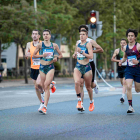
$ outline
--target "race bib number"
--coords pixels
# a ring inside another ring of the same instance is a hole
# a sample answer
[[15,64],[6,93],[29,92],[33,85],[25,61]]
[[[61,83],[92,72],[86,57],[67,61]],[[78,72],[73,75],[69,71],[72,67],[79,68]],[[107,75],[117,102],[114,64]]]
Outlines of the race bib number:
[[137,60],[137,59],[136,55],[132,55],[134,56],[129,56],[127,57],[128,61],[128,65],[130,66],[137,65],[132,62],[133,59]]
[[33,64],[34,65],[40,65],[40,58],[32,58]]
[[[126,66],[127,64],[127,59],[126,61],[122,63],[122,66]],[[119,59],[122,60],[122,58]]]
[[43,49],[43,54],[46,53],[47,54],[46,59],[54,58],[53,57],[53,50],[47,49]]

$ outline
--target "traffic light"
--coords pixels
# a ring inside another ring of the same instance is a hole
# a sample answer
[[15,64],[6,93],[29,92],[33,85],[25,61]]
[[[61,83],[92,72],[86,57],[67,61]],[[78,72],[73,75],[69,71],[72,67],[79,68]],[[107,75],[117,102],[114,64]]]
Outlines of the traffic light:
[[96,11],[92,10],[90,13],[90,28],[92,29],[96,29],[96,21],[97,23]]

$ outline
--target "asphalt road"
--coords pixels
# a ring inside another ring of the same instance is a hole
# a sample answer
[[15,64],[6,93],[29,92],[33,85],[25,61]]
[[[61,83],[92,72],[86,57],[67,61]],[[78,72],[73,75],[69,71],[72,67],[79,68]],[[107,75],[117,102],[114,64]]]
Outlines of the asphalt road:
[[38,112],[39,103],[35,94],[34,86],[10,87],[4,88],[0,88],[0,140],[57,140],[127,140],[140,140],[140,95],[136,93],[133,88],[133,106],[135,110],[135,114],[127,114],[128,104],[126,100],[124,104],[120,104],[119,100],[121,96],[121,86],[119,82],[109,82],[112,86],[116,87],[115,91],[110,91],[110,88],[103,83],[99,83],[100,87],[100,94],[94,94],[95,108],[93,112],[88,111],[89,104],[89,100],[88,95],[85,88],[85,95],[84,106],[86,110],[82,113],[77,111],[76,107],[77,101],[74,88],[74,84],[57,84],[57,91],[53,94],[51,96],[48,106],[48,110],[46,116]]

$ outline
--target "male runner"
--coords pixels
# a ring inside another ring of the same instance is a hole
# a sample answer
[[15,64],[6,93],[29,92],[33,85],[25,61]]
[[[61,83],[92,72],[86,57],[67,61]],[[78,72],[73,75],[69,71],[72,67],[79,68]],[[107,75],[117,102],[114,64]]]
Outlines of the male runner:
[[[92,76],[91,87],[93,90],[93,87],[96,94],[98,93],[99,87],[96,80],[94,80],[95,74],[95,65],[93,59],[94,58],[90,59],[89,58],[90,65],[92,69]],[[87,38],[86,41],[90,42],[92,46],[92,50],[93,48],[92,52],[95,53],[103,53],[103,49],[100,47],[102,46],[100,46],[93,40],[89,38]],[[81,97],[82,103],[83,105],[84,92],[83,88],[84,84],[84,80],[82,76],[81,81]],[[79,26],[79,32],[82,30],[86,30],[88,33],[88,27],[86,25],[83,25]],[[76,44],[76,46],[82,41],[80,40],[78,40]],[[75,59],[76,57],[76,50],[73,56]],[[83,106],[83,112],[85,110]],[[96,48],[96,50],[93,49]]]
[[[31,71],[30,76],[32,79],[34,83],[35,88],[37,96],[40,102],[40,106],[38,110],[40,110],[43,105],[44,101],[44,93],[41,85],[41,81],[39,73],[40,61],[40,59],[36,58],[38,59],[33,58],[33,56],[34,50],[35,50],[38,43],[42,41],[39,41],[40,35],[40,34],[39,30],[34,30],[33,29],[32,34],[31,36],[33,40],[32,42],[28,42],[26,46],[26,52],[25,56],[26,58],[30,57],[31,63]],[[55,86],[51,85],[50,87],[53,92],[55,92],[55,88],[56,90]],[[55,83],[54,81],[53,83]]]
[[[119,79],[120,77],[120,81],[123,87],[122,93],[122,97],[120,98],[120,102],[123,103],[124,103],[125,99],[126,88],[125,73],[126,72],[124,72],[127,65],[127,61],[126,61],[122,64],[122,66],[117,65],[118,67],[117,66],[118,75]],[[123,58],[124,50],[124,46],[128,45],[127,44],[126,40],[125,39],[121,39],[120,46],[121,44],[121,48],[119,48],[115,50],[113,55],[111,61],[116,62],[121,62],[119,61]]]
[[125,50],[123,58],[119,63],[120,67],[122,64],[122,63],[126,61],[127,58],[127,66],[125,70],[125,76],[127,87],[127,97],[129,105],[129,109],[128,109],[127,113],[133,113],[134,111],[133,107],[132,106],[132,88],[133,80],[135,85],[135,90],[136,92],[140,92],[140,44],[136,42],[136,40],[138,33],[137,31],[132,29],[128,29],[126,33],[126,34],[128,41],[127,47],[126,45],[124,48],[124,52]]
[[92,48],[91,44],[86,41],[87,37],[88,37],[88,33],[86,29],[80,31],[80,36],[81,44],[80,42],[77,46],[77,62],[76,66],[74,70],[74,74],[75,88],[78,100],[78,103],[76,107],[79,111],[83,110],[83,107],[81,99],[81,92],[80,88],[81,82],[81,77],[83,76],[85,83],[85,85],[89,95],[90,101],[89,111],[93,111],[94,110],[94,106],[93,93],[91,86],[92,76],[91,65],[90,67],[89,59],[92,59],[93,57]]
[[[43,32],[43,37],[44,41],[38,44],[34,52],[33,56],[34,58],[38,58],[42,59],[40,61],[40,68],[39,70],[42,84],[43,88],[45,91],[45,100],[44,104],[39,112],[44,113],[42,114],[46,114],[47,110],[47,105],[50,97],[49,84],[50,86],[52,79],[53,81],[54,73],[54,66],[53,62],[55,62],[59,59],[62,58],[62,54],[60,50],[59,49],[58,45],[56,43],[52,43],[50,42],[51,36],[51,31],[47,29],[46,28]],[[58,52],[59,56],[54,58],[54,50],[56,50]],[[39,53],[39,54],[36,53],[40,52]]]

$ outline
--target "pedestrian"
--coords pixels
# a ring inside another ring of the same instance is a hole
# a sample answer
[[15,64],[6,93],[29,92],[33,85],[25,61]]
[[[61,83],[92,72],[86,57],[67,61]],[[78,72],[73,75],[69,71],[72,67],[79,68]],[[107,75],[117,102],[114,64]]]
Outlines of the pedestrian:
[[[58,59],[62,58],[62,54],[60,50],[59,49],[58,45],[55,43],[50,42],[51,36],[51,31],[49,29],[45,29],[43,32],[43,37],[44,41],[43,41],[37,45],[37,46],[34,52],[33,57],[36,58],[40,58],[40,66],[39,70],[41,79],[41,81],[43,88],[45,91],[45,97],[44,97],[45,99],[44,104],[41,109],[40,112],[44,114],[48,113],[47,112],[47,107],[50,96],[50,90],[49,92],[50,85],[53,79],[54,75],[54,62],[58,61]],[[57,51],[59,55],[56,57],[54,57],[54,50],[56,50]],[[38,53],[39,51],[39,55]]]
[[[37,96],[40,102],[40,106],[38,110],[39,111],[43,105],[44,103],[44,92],[42,87],[41,82],[39,71],[40,63],[40,58],[33,58],[33,54],[38,44],[42,42],[43,41],[38,40],[40,39],[40,31],[35,29],[32,32],[31,36],[33,40],[33,41],[27,43],[26,48],[25,58],[28,59],[26,58],[30,57],[31,65],[30,71],[31,69],[30,77],[32,78],[35,88]],[[54,87],[52,83],[50,86],[50,87],[53,92],[54,92],[56,88],[55,89],[55,85]],[[55,83],[54,81],[53,83]]]
[[88,33],[86,29],[80,31],[80,37],[81,43],[77,44],[77,60],[76,67],[74,69],[74,74],[75,88],[78,100],[77,106],[76,107],[79,111],[83,110],[83,107],[81,99],[81,91],[80,87],[81,83],[81,77],[83,77],[85,82],[85,85],[89,95],[90,101],[89,111],[93,111],[94,110],[94,106],[93,93],[91,86],[92,76],[92,72],[91,67],[89,61],[89,59],[92,59],[93,57],[92,47],[91,44],[86,41],[87,37],[88,37]]
[[127,113],[131,113],[135,112],[132,105],[132,88],[133,80],[135,85],[135,90],[136,92],[140,92],[140,44],[136,42],[137,34],[138,36],[138,31],[137,31],[133,29],[128,29],[126,32],[126,37],[127,35],[128,42],[127,46],[124,47],[124,53],[123,58],[119,63],[119,64],[121,67],[123,63],[127,60],[127,66],[125,70],[125,76],[127,87],[127,97],[129,105],[129,107]]
[[122,97],[120,98],[120,102],[123,103],[124,103],[125,99],[126,88],[125,73],[125,69],[127,65],[127,59],[124,63],[123,62],[121,66],[119,66],[119,62],[122,60],[124,53],[124,48],[127,44],[127,43],[126,39],[121,39],[120,44],[121,47],[115,50],[113,55],[111,59],[111,61],[116,62],[117,62],[117,68],[118,76],[120,79],[120,81],[123,87],[122,92]]
[[[94,89],[94,90],[97,95],[99,88],[99,87],[96,80],[94,80],[95,74],[95,66],[93,58],[91,59],[89,59],[89,61],[92,71],[92,77],[91,84],[91,88]],[[98,45],[93,39],[87,38],[86,40],[88,43],[89,41],[92,46],[92,52],[95,53],[103,53],[103,48],[102,50],[101,46]],[[80,85],[81,89],[81,94],[82,106],[83,104],[84,92],[83,88],[84,84],[84,80],[82,76],[81,78],[81,87]],[[88,27],[85,25],[80,25],[79,28],[79,32],[80,34],[81,30],[86,30],[88,33]],[[77,55],[76,48],[75,50],[75,54],[74,52],[73,58],[76,58],[77,60],[77,57],[74,57]],[[81,44],[81,40],[79,40],[76,42],[76,47],[80,42]],[[81,111],[84,111],[85,110],[83,106],[83,110]]]

